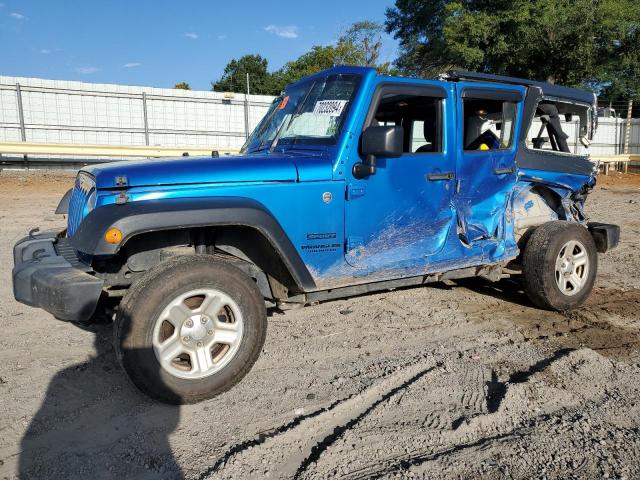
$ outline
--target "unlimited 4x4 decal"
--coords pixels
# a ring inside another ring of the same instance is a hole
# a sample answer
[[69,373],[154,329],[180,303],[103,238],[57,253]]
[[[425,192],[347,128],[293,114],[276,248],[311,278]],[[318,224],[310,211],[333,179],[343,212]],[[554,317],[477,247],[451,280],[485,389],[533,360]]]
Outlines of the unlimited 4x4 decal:
[[336,251],[343,245],[339,243],[325,243],[327,244],[309,245],[302,245],[301,247],[303,251],[310,253],[314,253],[329,252]]

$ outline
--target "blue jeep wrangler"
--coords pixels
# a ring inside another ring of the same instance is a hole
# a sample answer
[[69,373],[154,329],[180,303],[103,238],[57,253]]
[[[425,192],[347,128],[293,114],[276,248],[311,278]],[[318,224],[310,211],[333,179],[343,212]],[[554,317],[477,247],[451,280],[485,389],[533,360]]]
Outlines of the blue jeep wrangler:
[[596,182],[597,168],[586,156],[570,153],[567,124],[586,148],[597,124],[597,103],[593,93],[527,80],[456,71],[436,81],[378,76],[373,68],[337,67],[293,83],[276,99],[237,157],[164,159],[102,164],[82,169],[56,211],[68,215],[68,226],[63,232],[33,232],[14,246],[14,298],[28,305],[39,307],[64,320],[88,323],[107,307],[115,305],[115,348],[122,365],[137,387],[154,398],[173,403],[195,402],[221,393],[243,378],[260,354],[266,334],[266,306],[290,307],[388,289],[477,276],[493,281],[512,276],[518,278],[532,302],[540,308],[566,310],[580,305],[591,292],[597,271],[597,254],[618,245],[618,226],[587,222],[583,202]]

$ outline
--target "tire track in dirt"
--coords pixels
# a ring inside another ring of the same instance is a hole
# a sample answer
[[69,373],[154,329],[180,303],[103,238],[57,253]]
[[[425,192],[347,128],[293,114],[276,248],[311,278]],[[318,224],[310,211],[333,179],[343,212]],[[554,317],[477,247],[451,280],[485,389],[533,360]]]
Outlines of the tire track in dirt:
[[491,380],[487,385],[487,409],[489,413],[494,413],[498,411],[510,385],[518,384],[527,382],[532,375],[541,372],[547,368],[553,363],[570,354],[575,349],[569,348],[563,348],[555,352],[549,357],[543,359],[532,365],[525,371],[517,371],[512,373],[507,381],[503,382],[499,382],[496,373],[492,371],[492,376]]
[[489,444],[496,442],[505,442],[522,435],[517,431],[514,431],[481,438],[471,442],[457,444],[451,447],[434,452],[408,455],[402,458],[396,458],[394,463],[376,468],[372,466],[362,470],[353,472],[342,477],[344,479],[357,480],[385,478],[392,473],[407,469],[412,466],[419,465],[431,461],[435,461],[442,457],[459,453],[466,450],[479,449]]
[[[486,380],[486,372],[487,368],[483,366],[469,365],[464,371],[460,385],[464,386],[462,395],[459,403],[463,411],[472,413],[466,413],[453,420],[449,426],[451,430],[456,430],[464,423],[475,417],[486,413],[488,404],[487,400],[491,382]],[[491,375],[496,375],[493,371]]]
[[[495,371],[491,371],[491,378],[486,384],[486,406],[483,407],[484,414],[476,414],[469,417],[463,416],[456,420],[448,431],[443,431],[441,438],[446,438],[450,444],[430,451],[420,450],[401,455],[389,457],[348,473],[343,478],[353,479],[376,478],[384,478],[393,473],[415,467],[466,451],[471,451],[481,449],[488,445],[503,442],[511,442],[515,438],[524,436],[524,432],[529,429],[527,426],[517,427],[507,424],[510,428],[503,432],[499,426],[505,419],[503,415],[494,416],[500,409],[503,400],[512,386],[519,384],[527,383],[531,377],[544,371],[556,362],[571,354],[576,350],[566,348],[559,350],[524,369],[512,372],[505,381],[499,381]],[[491,435],[482,435],[485,431],[492,430],[491,425],[498,427],[498,431]],[[457,431],[464,423],[464,431]],[[476,424],[469,424],[470,420],[476,420]],[[539,418],[545,418],[549,415],[545,413]],[[471,373],[471,377],[477,376]]]
[[640,321],[637,313],[640,309],[640,288],[621,289],[596,287],[585,304],[574,310],[562,312],[542,311],[533,307],[518,293],[513,291],[511,281],[504,281],[493,284],[466,282],[466,287],[473,291],[494,297],[498,300],[497,304],[480,306],[473,304],[464,306],[463,311],[472,321],[493,322],[497,319],[510,323],[515,327],[513,331],[520,335],[513,340],[521,342],[547,342],[561,348],[576,348],[587,347],[615,360],[629,361],[638,357],[640,348]]
[[324,412],[329,411],[342,402],[340,400],[335,402],[328,407],[322,408],[308,414],[297,416],[291,421],[277,428],[269,430],[264,432],[260,432],[256,437],[234,445],[225,452],[222,457],[215,462],[215,464],[200,474],[196,479],[201,480],[208,478],[213,474],[220,470],[230,459],[252,448],[263,444],[269,439],[293,429],[299,425],[304,421],[317,416]]
[[[413,467],[420,467],[430,463],[445,460],[449,465],[478,460],[478,452],[492,450],[502,452],[504,448],[522,442],[528,442],[531,437],[536,435],[536,426],[540,424],[557,423],[558,416],[544,413],[530,419],[527,424],[513,428],[504,432],[467,441],[460,442],[450,446],[432,451],[418,451],[388,459],[383,462],[375,463],[341,476],[343,480],[367,480],[383,478],[395,478],[399,472],[405,472]],[[581,463],[556,478],[602,478],[597,476],[574,475],[590,460],[587,456],[582,459]],[[638,435],[637,429],[628,428],[613,425],[609,427],[617,434],[632,438]],[[450,477],[442,472],[442,467],[436,467],[437,477],[430,476],[428,471],[413,471],[413,478],[439,478]],[[545,474],[540,477],[528,470],[525,476],[516,474],[505,478],[548,478]],[[477,471],[476,474],[465,478],[497,478],[486,473],[480,475]],[[523,463],[533,464],[525,458],[520,458]]]
[[212,478],[260,478],[267,474],[277,478],[297,478],[310,466],[346,431],[353,427],[363,418],[379,405],[419,380],[439,366],[433,359],[420,358],[378,381],[377,383],[348,399],[336,402],[329,407],[296,419],[272,432],[244,442],[230,448],[216,464],[199,476],[199,479]]

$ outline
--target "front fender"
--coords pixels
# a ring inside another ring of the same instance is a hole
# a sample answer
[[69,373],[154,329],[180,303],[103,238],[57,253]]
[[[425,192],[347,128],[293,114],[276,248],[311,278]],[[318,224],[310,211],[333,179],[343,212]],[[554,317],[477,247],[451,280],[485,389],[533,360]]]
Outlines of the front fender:
[[63,196],[59,202],[59,203],[55,211],[55,214],[68,214],[70,201],[73,191],[73,189],[69,189]]
[[[277,220],[273,216],[262,204],[254,200],[241,197],[213,197],[209,198],[183,198],[150,200],[108,205],[97,208],[86,216],[71,239],[71,243],[76,250],[91,256],[104,256],[115,255],[129,239],[139,234],[156,231],[215,226],[243,226],[255,228],[268,240],[281,257],[296,283],[304,291],[315,289],[315,283],[299,254]],[[105,241],[105,232],[110,228],[116,228],[122,232],[123,240],[116,246]]]

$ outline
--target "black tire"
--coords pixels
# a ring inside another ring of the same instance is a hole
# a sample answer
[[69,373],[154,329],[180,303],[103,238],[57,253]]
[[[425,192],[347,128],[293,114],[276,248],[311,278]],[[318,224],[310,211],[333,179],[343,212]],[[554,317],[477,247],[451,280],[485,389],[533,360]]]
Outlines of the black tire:
[[[566,311],[577,307],[583,303],[592,291],[597,272],[597,252],[595,244],[591,235],[585,227],[574,223],[563,221],[554,221],[542,225],[536,228],[526,243],[522,260],[524,291],[532,302],[538,307],[551,310]],[[577,240],[584,246],[588,259],[588,271],[585,276],[584,285],[577,293],[570,295],[563,293],[556,280],[556,260],[562,248],[571,240]]]
[[[122,366],[134,384],[144,393],[165,403],[178,404],[195,403],[218,395],[231,388],[247,374],[259,356],[265,340],[267,324],[264,300],[253,280],[235,266],[214,259],[206,254],[174,258],[150,270],[129,289],[121,304],[115,319],[114,340],[116,354]],[[154,352],[152,340],[155,322],[167,305],[179,295],[198,288],[214,288],[226,294],[236,302],[242,314],[244,327],[240,344],[234,356],[222,369],[206,377],[198,379],[185,379],[173,375],[162,367]]]

